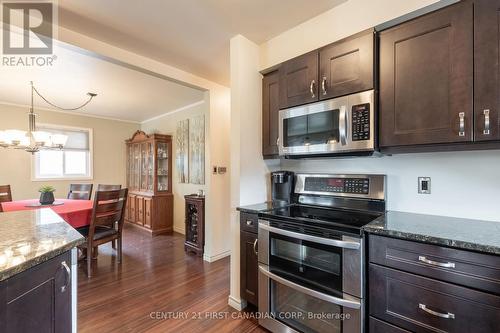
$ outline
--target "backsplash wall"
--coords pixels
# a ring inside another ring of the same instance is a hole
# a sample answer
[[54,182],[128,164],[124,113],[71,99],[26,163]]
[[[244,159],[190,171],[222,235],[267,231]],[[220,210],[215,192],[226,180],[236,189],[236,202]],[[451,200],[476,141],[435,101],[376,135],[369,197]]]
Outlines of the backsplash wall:
[[[378,157],[365,157],[336,159],[281,160],[281,169],[297,172],[383,174],[387,175],[387,209],[390,210],[439,215],[496,221],[500,221],[500,151],[490,151],[456,152],[417,154],[407,154]],[[418,184],[417,180],[418,176],[431,177],[431,194],[418,194]]]

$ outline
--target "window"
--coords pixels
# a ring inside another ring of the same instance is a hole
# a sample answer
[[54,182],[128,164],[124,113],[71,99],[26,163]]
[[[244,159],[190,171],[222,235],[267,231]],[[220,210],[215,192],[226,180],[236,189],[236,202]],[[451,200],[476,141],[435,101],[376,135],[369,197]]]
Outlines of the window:
[[56,149],[52,150],[42,150],[34,154],[33,163],[33,180],[64,179],[91,179],[93,174],[92,165],[92,130],[83,128],[65,127],[53,125],[38,125],[37,130],[50,132],[50,133],[67,135],[68,139],[64,148],[60,150]]

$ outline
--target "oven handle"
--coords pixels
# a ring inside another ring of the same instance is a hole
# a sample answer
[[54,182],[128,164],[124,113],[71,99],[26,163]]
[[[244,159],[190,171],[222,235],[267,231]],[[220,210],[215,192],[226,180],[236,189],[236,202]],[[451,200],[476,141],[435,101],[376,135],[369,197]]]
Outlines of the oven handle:
[[323,238],[319,237],[290,231],[270,226],[259,221],[259,228],[278,234],[298,239],[331,246],[345,248],[350,249],[359,250],[361,244],[356,242],[350,241],[344,241],[332,239]]
[[293,282],[287,280],[277,275],[272,273],[263,266],[259,264],[259,271],[271,279],[288,287],[300,292],[327,302],[335,304],[344,307],[355,309],[361,309],[361,303],[356,301],[348,300],[336,297],[319,292],[302,286]]

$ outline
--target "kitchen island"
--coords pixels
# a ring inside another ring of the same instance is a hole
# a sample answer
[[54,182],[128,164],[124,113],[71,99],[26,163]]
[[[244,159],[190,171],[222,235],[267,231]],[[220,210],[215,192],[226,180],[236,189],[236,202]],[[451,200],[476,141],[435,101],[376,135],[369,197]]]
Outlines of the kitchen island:
[[84,238],[58,215],[50,209],[45,209],[0,213],[0,332],[76,332],[76,247],[84,242]]

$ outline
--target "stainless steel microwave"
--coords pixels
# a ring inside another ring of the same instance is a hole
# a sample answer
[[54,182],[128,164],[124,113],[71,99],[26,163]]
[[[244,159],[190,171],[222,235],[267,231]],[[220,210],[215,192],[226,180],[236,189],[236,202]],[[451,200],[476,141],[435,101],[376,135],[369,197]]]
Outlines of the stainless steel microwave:
[[375,151],[375,117],[374,90],[363,92],[283,110],[279,111],[279,136],[278,141],[279,155],[292,158],[309,155],[317,155],[322,156],[339,154],[346,155],[369,154]]

